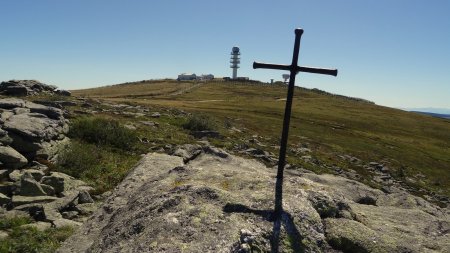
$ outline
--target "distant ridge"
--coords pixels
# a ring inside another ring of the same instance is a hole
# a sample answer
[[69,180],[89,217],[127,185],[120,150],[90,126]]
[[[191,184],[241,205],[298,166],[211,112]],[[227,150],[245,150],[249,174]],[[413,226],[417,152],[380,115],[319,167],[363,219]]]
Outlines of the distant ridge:
[[430,116],[439,118],[450,119],[450,114],[442,114],[429,112],[417,111],[409,111],[412,112],[416,113]]
[[429,107],[425,107],[417,108],[419,107],[415,107],[411,108],[398,108],[406,111],[415,112],[423,112],[441,114],[449,114],[450,116],[450,108],[443,108]]

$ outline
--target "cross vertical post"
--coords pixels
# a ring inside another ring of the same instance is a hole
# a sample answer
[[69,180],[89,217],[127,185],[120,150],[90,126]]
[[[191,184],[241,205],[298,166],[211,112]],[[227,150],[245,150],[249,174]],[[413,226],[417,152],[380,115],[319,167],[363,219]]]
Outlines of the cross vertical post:
[[305,72],[337,76],[337,69],[327,69],[307,67],[298,66],[298,61],[300,45],[300,40],[303,33],[303,29],[295,29],[295,41],[292,61],[291,65],[270,64],[254,62],[252,67],[255,69],[259,68],[285,70],[290,71],[290,78],[289,82],[283,123],[283,127],[280,145],[280,149],[278,162],[277,177],[275,189],[275,201],[274,216],[275,222],[279,222],[281,220],[282,210],[282,201],[283,179],[284,168],[286,163],[286,160],[285,162],[288,137],[290,121],[296,74],[299,72]]

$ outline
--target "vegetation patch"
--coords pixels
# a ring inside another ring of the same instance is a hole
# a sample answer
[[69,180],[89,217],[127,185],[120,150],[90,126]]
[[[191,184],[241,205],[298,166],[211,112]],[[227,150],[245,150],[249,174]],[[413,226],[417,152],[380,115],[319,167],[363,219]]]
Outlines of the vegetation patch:
[[95,188],[94,194],[101,193],[113,189],[125,177],[128,172],[138,160],[141,149],[137,133],[131,130],[126,128],[117,120],[104,117],[83,117],[73,120],[69,134],[72,139],[70,146],[60,153],[56,167],[57,170],[82,180],[88,183]]
[[66,239],[73,233],[73,229],[70,227],[65,227],[63,228],[51,228],[47,230],[41,232],[34,228],[14,228],[9,235],[8,239],[4,240],[0,242],[0,252],[9,253],[19,252],[22,253],[33,253],[54,252],[59,247],[61,242],[62,242]]
[[18,227],[22,225],[28,224],[33,220],[28,216],[14,216],[16,217],[1,218],[0,221],[0,230],[5,230]]
[[68,148],[60,154],[58,162],[58,171],[65,173],[82,180],[88,183],[95,188],[94,194],[98,193],[99,194],[112,189],[119,183],[120,183],[127,173],[139,159],[139,156],[123,150],[109,149],[102,146],[95,145],[77,140],[73,140],[69,148]]
[[117,120],[98,117],[84,117],[73,120],[69,134],[69,137],[79,139],[89,143],[105,146],[109,146],[120,149],[124,149],[126,150],[132,148],[137,143],[138,139],[135,132],[122,126]]
[[0,218],[0,230],[7,232],[9,236],[0,241],[0,253],[30,253],[53,252],[59,247],[61,243],[71,235],[74,231],[74,229],[70,227],[52,228],[42,231],[40,231],[32,227],[20,227],[23,225],[31,223],[31,218],[27,217],[17,216],[16,217]]
[[187,121],[181,126],[185,129],[193,131],[209,131],[216,130],[217,127],[215,122],[211,119],[211,117],[204,115],[199,115],[195,114],[191,116],[187,119]]

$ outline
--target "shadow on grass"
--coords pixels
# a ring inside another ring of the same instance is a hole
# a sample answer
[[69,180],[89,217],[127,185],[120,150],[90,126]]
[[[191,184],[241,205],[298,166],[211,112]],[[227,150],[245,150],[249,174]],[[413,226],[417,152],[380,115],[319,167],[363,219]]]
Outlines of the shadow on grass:
[[241,204],[237,204],[227,203],[223,208],[224,213],[244,213],[253,214],[259,216],[268,221],[273,222],[273,227],[271,239],[271,253],[279,253],[281,226],[282,224],[289,238],[290,245],[292,250],[297,253],[304,253],[304,245],[302,245],[302,238],[303,238],[295,225],[293,221],[292,215],[287,212],[283,211],[281,216],[281,220],[275,219],[273,210],[261,210],[253,209]]

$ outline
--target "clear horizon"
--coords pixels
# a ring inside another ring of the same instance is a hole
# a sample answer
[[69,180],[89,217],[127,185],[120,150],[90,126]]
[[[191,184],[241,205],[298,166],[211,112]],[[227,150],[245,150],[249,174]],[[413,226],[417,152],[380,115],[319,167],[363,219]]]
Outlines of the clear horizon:
[[178,1],[83,1],[69,2],[52,0],[36,1],[1,1],[0,31],[2,35],[0,42],[0,81],[15,79],[34,79],[66,89],[80,89],[149,79],[172,78],[183,72],[190,72],[220,76],[230,76],[229,60],[231,48],[236,45],[241,49],[241,67],[237,74],[268,83],[270,79],[281,80],[282,71],[252,70],[252,61],[289,64],[291,60],[295,28],[299,27],[305,30],[301,44],[299,65],[339,69],[338,77],[332,77],[299,73],[296,85],[308,88],[316,88],[337,94],[367,99],[380,105],[398,108],[439,108],[450,109],[450,33],[450,17],[448,13],[450,2],[442,0],[428,2],[412,0],[360,2],[355,0],[337,2],[327,1],[310,2],[302,1],[229,1],[225,2],[195,1],[186,2]]

